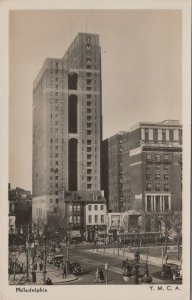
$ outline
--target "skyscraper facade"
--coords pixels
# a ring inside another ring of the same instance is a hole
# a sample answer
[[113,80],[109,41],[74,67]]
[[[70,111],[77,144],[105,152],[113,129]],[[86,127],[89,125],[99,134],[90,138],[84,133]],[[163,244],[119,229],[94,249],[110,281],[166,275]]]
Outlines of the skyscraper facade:
[[123,196],[122,192],[123,186],[123,179],[122,175],[123,167],[122,156],[123,136],[126,132],[119,132],[119,133],[113,136],[108,139],[108,175],[109,197],[109,209],[114,212],[123,212]]
[[95,190],[100,190],[100,151],[102,135],[102,109],[101,76],[101,51],[99,43],[99,36],[95,34],[79,33],[71,44],[62,59],[47,58],[35,80],[33,86],[33,205],[33,213],[40,217],[46,215],[46,212],[53,203],[58,203],[60,191]]

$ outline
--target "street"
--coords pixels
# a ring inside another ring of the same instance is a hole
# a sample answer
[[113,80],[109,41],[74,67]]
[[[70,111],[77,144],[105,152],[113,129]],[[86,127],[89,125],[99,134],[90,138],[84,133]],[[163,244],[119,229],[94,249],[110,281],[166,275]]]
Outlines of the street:
[[[105,264],[108,264],[107,284],[135,284],[135,277],[131,276],[130,280],[128,282],[124,282],[121,269],[123,260],[127,259],[121,255],[118,256],[114,249],[109,249],[105,252],[104,248],[98,248],[93,249],[89,244],[86,245],[80,244],[77,246],[71,245],[69,253],[69,260],[71,263],[78,262],[81,266],[85,267],[86,271],[84,274],[75,277],[72,275],[68,274],[66,280],[63,280],[62,271],[53,265],[47,262],[46,267],[46,277],[49,277],[53,279],[54,284],[84,285],[99,284],[106,284],[106,275]],[[179,280],[172,281],[174,280],[168,278],[164,278],[161,276],[162,268],[160,265],[156,265],[152,263],[148,262],[149,275],[152,277],[152,284],[179,284],[183,281]],[[139,283],[143,282],[142,281],[143,274],[144,276],[146,261],[143,255],[139,266]],[[96,278],[96,271],[97,267],[102,268],[104,275],[105,279],[103,283],[99,283],[95,282]],[[44,272],[39,270],[39,266],[36,272],[36,276],[37,280],[36,284],[43,284],[44,280]],[[21,253],[19,257],[19,261],[25,263],[26,261],[26,257],[25,253]],[[31,281],[31,272],[32,270],[31,259],[29,259],[29,277]],[[25,277],[18,284],[25,284]],[[10,282],[13,278],[13,275],[10,276]],[[37,264],[42,260],[40,258]],[[159,258],[155,258],[155,260],[159,260]]]

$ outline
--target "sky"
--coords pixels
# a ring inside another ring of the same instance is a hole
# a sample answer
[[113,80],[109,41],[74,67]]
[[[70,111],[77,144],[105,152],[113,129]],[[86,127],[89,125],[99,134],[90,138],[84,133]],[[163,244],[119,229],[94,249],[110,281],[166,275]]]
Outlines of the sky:
[[182,110],[182,101],[181,54],[182,24],[181,11],[171,10],[82,10],[28,10],[10,12],[9,25],[9,111],[9,181],[12,187],[18,186],[28,190],[32,190],[32,88],[33,82],[46,57],[61,58],[78,32],[98,33],[100,38],[102,66],[102,93],[103,139],[107,138],[121,131],[128,131],[131,126],[140,121],[158,122],[168,119],[181,120]]

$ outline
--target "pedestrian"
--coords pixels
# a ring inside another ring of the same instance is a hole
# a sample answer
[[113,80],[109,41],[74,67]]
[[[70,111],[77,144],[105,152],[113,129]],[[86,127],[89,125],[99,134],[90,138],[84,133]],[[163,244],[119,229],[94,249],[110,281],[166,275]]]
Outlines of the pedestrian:
[[52,285],[52,281],[48,276],[46,280],[46,285]]
[[43,269],[43,265],[42,260],[39,264],[39,268],[41,272]]
[[36,272],[34,268],[32,271],[32,279],[33,283],[36,283]]
[[99,281],[100,283],[104,281],[104,277],[103,270],[101,268],[99,271]]
[[96,271],[96,278],[95,282],[99,282],[99,268],[97,268]]
[[66,266],[64,266],[63,269],[63,278],[66,278],[67,270],[66,271]]

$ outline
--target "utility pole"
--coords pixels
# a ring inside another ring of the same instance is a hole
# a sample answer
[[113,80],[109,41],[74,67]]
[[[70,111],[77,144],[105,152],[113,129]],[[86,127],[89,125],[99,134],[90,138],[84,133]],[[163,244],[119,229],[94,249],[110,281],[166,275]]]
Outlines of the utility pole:
[[46,283],[46,237],[44,237],[44,286]]

